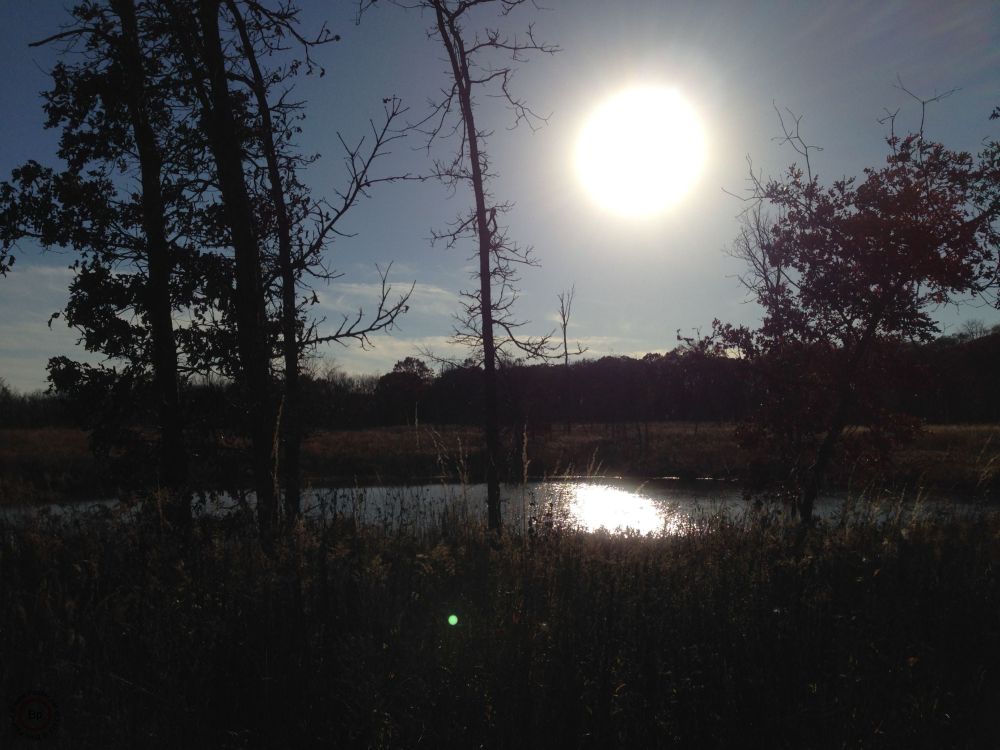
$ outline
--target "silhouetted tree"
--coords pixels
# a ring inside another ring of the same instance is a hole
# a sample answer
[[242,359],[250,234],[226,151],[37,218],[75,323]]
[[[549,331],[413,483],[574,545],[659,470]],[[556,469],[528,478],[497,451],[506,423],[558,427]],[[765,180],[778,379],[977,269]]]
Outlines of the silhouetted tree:
[[[49,368],[53,384],[65,391],[94,392],[88,382],[110,388],[122,397],[122,386],[136,397],[146,372],[151,369],[160,436],[158,483],[176,496],[167,508],[173,521],[182,526],[190,522],[190,505],[186,491],[187,461],[179,396],[179,358],[173,313],[184,309],[195,320],[208,308],[194,304],[198,288],[215,283],[226,266],[210,262],[197,250],[199,229],[207,214],[200,190],[185,179],[201,148],[196,131],[178,129],[172,108],[179,91],[158,60],[151,58],[142,39],[136,0],[78,3],[67,28],[37,44],[65,43],[69,47],[52,72],[53,88],[44,95],[48,127],[60,127],[59,155],[67,165],[60,173],[31,161],[13,172],[12,181],[2,187],[2,229],[4,247],[24,237],[33,237],[45,247],[71,247],[79,253],[64,318],[81,333],[86,348],[123,362],[123,369],[80,365],[65,358],[53,358]],[[132,399],[125,396],[118,408],[91,415],[96,437],[115,431],[110,415],[126,412]],[[135,193],[126,180],[137,174],[140,190]]]
[[[375,130],[368,152],[348,147],[349,184],[336,203],[313,199],[299,177],[299,170],[313,160],[296,153],[293,144],[300,105],[287,98],[296,71],[314,69],[310,49],[334,38],[323,27],[312,40],[297,31],[298,9],[292,2],[270,5],[252,0],[164,0],[166,33],[179,73],[188,84],[197,117],[204,124],[213,161],[212,172],[222,197],[225,234],[234,251],[236,282],[234,306],[240,367],[238,372],[249,417],[254,477],[262,541],[269,545],[278,525],[278,448],[282,437],[285,449],[286,511],[293,518],[299,507],[299,445],[301,441],[298,371],[304,350],[321,343],[354,339],[367,346],[369,334],[392,327],[397,316],[406,311],[407,293],[392,302],[386,272],[382,274],[382,294],[375,314],[366,320],[363,312],[345,318],[332,334],[318,331],[318,323],[302,320],[303,308],[318,299],[304,283],[305,273],[328,280],[337,275],[327,271],[323,255],[336,232],[337,221],[377,179],[368,170],[396,135],[390,126],[401,111],[398,100],[387,98],[384,124]],[[287,40],[297,41],[304,56],[264,71],[260,61],[284,52]],[[277,392],[271,378],[271,357],[277,348],[285,364],[283,391]],[[280,337],[273,337],[268,311],[276,306]]]
[[961,327],[958,335],[960,339],[968,341],[982,338],[988,334],[988,328],[982,320],[976,319],[972,319],[964,322]]
[[[394,122],[404,111],[398,98],[384,98],[385,116],[379,126],[370,121],[372,142],[363,154],[364,138],[355,148],[344,145],[348,170],[347,186],[338,192],[337,202],[314,201],[299,177],[301,167],[315,161],[296,152],[293,147],[303,104],[290,98],[293,80],[301,61],[310,72],[315,66],[311,54],[314,47],[339,39],[322,27],[314,38],[304,37],[297,29],[299,9],[289,2],[272,9],[251,0],[224,0],[226,14],[240,43],[233,59],[231,78],[245,86],[252,97],[260,133],[259,146],[264,159],[263,196],[276,245],[277,278],[280,297],[280,325],[284,380],[279,413],[286,514],[290,519],[298,516],[300,504],[300,446],[302,437],[299,374],[303,352],[322,343],[356,341],[367,347],[371,333],[392,328],[397,317],[406,310],[409,291],[390,302],[386,271],[381,274],[382,292],[375,315],[367,320],[362,312],[353,318],[345,318],[334,332],[323,332],[303,318],[306,306],[317,299],[305,281],[305,273],[328,281],[336,276],[325,268],[324,252],[328,250],[341,218],[376,183],[406,178],[373,176],[371,166],[402,133],[393,129]],[[296,39],[303,57],[286,67],[262,70],[260,59],[283,49],[286,39]]]
[[391,372],[379,378],[375,393],[388,424],[412,423],[416,426],[419,422],[419,403],[429,388],[433,378],[433,372],[422,360],[412,357],[408,357],[395,364]]
[[571,316],[573,303],[575,296],[575,284],[568,290],[558,293],[557,298],[559,302],[559,325],[562,338],[562,349],[564,369],[564,383],[560,399],[563,403],[566,430],[569,431],[572,420],[570,413],[574,401],[571,374],[569,364],[570,356],[581,356],[588,350],[577,343],[575,352],[570,351],[568,347],[568,328]]
[[[994,219],[1000,212],[1000,138],[995,137],[987,141],[980,155],[980,166],[974,198],[976,207],[982,213],[993,217],[984,230],[987,234],[987,240],[993,254],[989,277],[989,291],[993,296],[994,306],[1000,309],[1000,223]],[[1000,107],[995,107],[990,116],[990,120],[1000,120]]]
[[764,181],[751,174],[753,187],[743,229],[734,250],[748,268],[742,280],[764,312],[759,329],[716,324],[715,339],[721,350],[736,351],[755,367],[760,407],[743,430],[744,443],[781,458],[803,522],[811,521],[814,501],[845,429],[851,422],[865,425],[875,439],[912,426],[911,422],[893,422],[883,401],[902,342],[928,340],[937,329],[929,313],[936,306],[981,287],[983,270],[989,258],[989,226],[996,213],[975,207],[974,194],[980,169],[969,154],[951,151],[918,134],[888,137],[889,153],[884,166],[868,168],[861,179],[840,179],[825,187],[811,170],[811,149],[800,136],[798,118],[784,135],[803,159],[804,167],[791,166],[782,178]]
[[467,238],[474,238],[477,248],[474,255],[476,288],[462,293],[464,301],[452,339],[471,348],[483,367],[488,522],[490,529],[499,530],[501,525],[498,464],[500,460],[497,369],[505,349],[533,357],[549,355],[549,337],[533,338],[519,336],[518,329],[524,324],[512,315],[517,296],[517,266],[536,264],[530,247],[522,247],[513,242],[499,221],[511,205],[494,201],[487,186],[492,175],[484,146],[489,133],[476,120],[476,92],[493,88],[514,112],[514,125],[524,122],[533,127],[543,120],[510,91],[509,84],[514,69],[508,64],[498,65],[486,58],[499,55],[516,62],[531,52],[555,52],[558,48],[535,41],[530,25],[524,36],[507,35],[495,27],[476,32],[466,25],[478,11],[497,10],[504,18],[528,0],[396,0],[399,6],[429,10],[435,21],[427,34],[443,46],[448,62],[447,82],[443,95],[419,126],[427,136],[429,146],[440,137],[457,134],[458,146],[451,158],[436,164],[435,175],[453,189],[464,184],[473,192],[474,208],[444,231],[433,236],[450,247]]
[[559,325],[562,337],[563,346],[562,346],[564,365],[568,370],[570,355],[577,356],[584,354],[588,349],[577,343],[576,350],[571,353],[568,347],[567,331],[572,311],[572,307],[575,296],[575,284],[570,289],[559,293],[557,296],[559,303]]

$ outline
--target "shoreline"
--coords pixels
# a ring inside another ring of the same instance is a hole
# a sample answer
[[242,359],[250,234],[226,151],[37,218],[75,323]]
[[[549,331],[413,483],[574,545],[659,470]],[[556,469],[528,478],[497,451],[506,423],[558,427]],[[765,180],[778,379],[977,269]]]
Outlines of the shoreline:
[[[507,484],[567,477],[612,477],[638,482],[674,477],[682,481],[705,480],[738,484],[748,457],[736,445],[731,424],[665,423],[638,425],[574,425],[568,433],[563,426],[528,431],[528,471],[520,466],[521,449],[508,436],[504,477]],[[396,427],[355,430],[319,431],[304,440],[302,461],[304,484],[317,487],[437,484],[441,482],[478,483],[482,471],[478,429],[470,427]],[[903,491],[916,489],[996,499],[1000,492],[1000,425],[931,425],[912,443],[898,449],[890,466],[877,468],[839,463],[831,471],[826,487],[833,492],[866,487],[873,483]],[[42,504],[123,494],[119,487],[89,451],[86,431],[72,428],[0,428],[0,503]],[[238,441],[229,440],[212,446],[213,454],[193,471],[192,484],[208,491],[238,490],[249,485]]]

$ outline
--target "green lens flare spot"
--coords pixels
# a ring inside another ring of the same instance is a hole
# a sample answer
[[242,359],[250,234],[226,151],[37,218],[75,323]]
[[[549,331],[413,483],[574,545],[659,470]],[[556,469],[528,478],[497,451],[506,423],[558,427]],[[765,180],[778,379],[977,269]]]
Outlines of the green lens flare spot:
[[449,625],[454,626],[458,624],[458,616],[454,614],[449,615],[447,620]]

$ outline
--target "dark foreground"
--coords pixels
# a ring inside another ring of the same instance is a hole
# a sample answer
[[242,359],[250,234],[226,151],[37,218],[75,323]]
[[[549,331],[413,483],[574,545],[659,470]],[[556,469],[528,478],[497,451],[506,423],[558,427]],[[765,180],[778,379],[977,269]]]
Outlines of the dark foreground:
[[930,525],[857,523],[819,528],[797,549],[792,534],[765,520],[708,520],[685,536],[657,540],[557,532],[498,544],[445,518],[432,535],[388,537],[344,522],[299,528],[273,560],[261,555],[249,524],[239,518],[205,521],[188,540],[164,531],[154,511],[139,520],[92,520],[66,531],[41,521],[28,531],[3,528],[0,540],[0,690],[9,705],[35,690],[59,709],[42,742],[15,734],[15,722],[3,720],[0,746],[77,748],[558,747],[995,747],[1000,735],[1000,593],[995,572],[1000,560],[1000,523],[955,519]]

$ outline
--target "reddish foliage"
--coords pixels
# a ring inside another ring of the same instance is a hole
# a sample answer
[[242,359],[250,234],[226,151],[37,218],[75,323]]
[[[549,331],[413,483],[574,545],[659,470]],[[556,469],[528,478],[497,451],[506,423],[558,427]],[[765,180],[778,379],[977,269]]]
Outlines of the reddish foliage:
[[719,346],[736,351],[753,366],[757,409],[740,433],[744,445],[757,452],[758,489],[778,479],[810,507],[809,488],[818,484],[847,426],[865,425],[863,445],[870,460],[882,461],[894,444],[912,433],[917,426],[884,403],[889,385],[908,375],[897,364],[897,353],[904,342],[929,340],[937,329],[931,315],[935,308],[967,293],[983,290],[990,283],[997,202],[983,200],[982,186],[991,180],[988,162],[915,136],[888,139],[890,153],[883,167],[865,169],[862,179],[841,179],[826,187],[809,171],[792,166],[781,179],[754,182],[753,202],[734,252],[750,269],[743,280],[763,310],[761,326],[755,330],[714,322],[712,339]]

